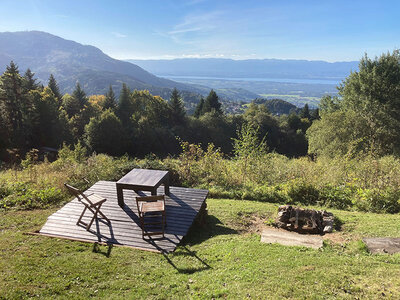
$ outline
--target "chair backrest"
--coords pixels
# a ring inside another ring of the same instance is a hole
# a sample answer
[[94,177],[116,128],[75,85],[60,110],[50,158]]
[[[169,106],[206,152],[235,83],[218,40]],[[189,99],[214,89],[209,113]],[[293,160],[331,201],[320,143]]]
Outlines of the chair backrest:
[[[70,185],[66,183],[64,183],[64,185],[73,196],[74,196],[81,202],[85,205],[92,205],[92,202],[88,199],[86,195],[78,189],[77,188]],[[84,202],[86,201],[87,203]]]
[[162,200],[164,203],[164,208],[165,206],[165,195],[161,195],[157,196],[150,196],[136,197],[136,202],[139,210],[139,203],[142,202],[156,202]]

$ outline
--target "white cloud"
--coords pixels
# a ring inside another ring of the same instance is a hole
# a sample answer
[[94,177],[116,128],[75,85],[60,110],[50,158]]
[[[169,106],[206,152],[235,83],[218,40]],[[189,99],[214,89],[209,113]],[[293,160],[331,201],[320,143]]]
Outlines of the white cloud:
[[218,28],[218,24],[220,16],[222,15],[222,11],[213,11],[213,12],[198,14],[189,14],[184,17],[182,22],[174,25],[172,29],[164,33],[161,33],[161,35],[166,36],[170,38],[175,42],[179,44],[193,44],[199,42],[202,36],[211,34],[211,33],[215,34],[216,29]]
[[111,34],[118,38],[126,38],[127,36],[127,35],[117,32],[111,32]]

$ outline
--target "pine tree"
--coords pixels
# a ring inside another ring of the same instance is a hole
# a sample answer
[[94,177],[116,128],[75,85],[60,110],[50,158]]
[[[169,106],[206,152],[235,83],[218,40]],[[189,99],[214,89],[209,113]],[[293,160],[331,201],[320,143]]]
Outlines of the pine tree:
[[59,87],[56,81],[56,80],[52,74],[51,74],[48,81],[48,86],[52,91],[53,93],[59,101],[60,103],[61,101],[62,95],[59,89]]
[[121,91],[117,108],[117,115],[121,121],[124,126],[128,124],[132,115],[134,111],[134,106],[131,100],[130,95],[130,91],[126,84],[124,83]]
[[183,123],[185,119],[186,112],[185,111],[184,105],[178,90],[175,87],[172,92],[170,100],[168,103],[170,110],[171,116],[171,120],[173,124],[178,125]]
[[311,111],[313,112],[310,113],[311,119],[312,121],[317,120],[321,119],[320,118],[319,112],[319,108],[317,108]]
[[215,91],[212,89],[206,99],[203,107],[202,114],[213,111],[215,111],[220,114],[222,114],[221,103],[219,102],[219,98]]
[[23,77],[24,79],[24,88],[28,91],[29,91],[40,88],[38,83],[36,83],[36,79],[34,77],[35,73],[34,73],[28,68],[25,73]]
[[199,118],[203,113],[204,102],[205,102],[203,97],[202,96],[198,104],[195,109],[193,116],[196,118]]
[[300,118],[304,119],[307,118],[305,119],[309,119],[311,118],[308,104],[305,104],[303,108],[300,112]]
[[24,92],[23,83],[24,81],[20,74],[17,66],[12,60],[9,66],[6,67],[6,71],[0,76],[0,109],[3,113],[2,119],[6,121],[8,125],[12,146],[22,148],[26,146],[26,136],[29,131],[28,124],[30,123],[28,119],[31,106],[28,97]]
[[84,92],[79,83],[80,82],[77,82],[76,87],[72,95],[77,101],[78,102],[81,109],[83,109],[88,103],[88,99],[85,92]]
[[112,109],[110,110],[115,110],[117,103],[116,105],[116,100],[114,92],[111,85],[109,87],[109,91],[105,94],[106,97],[102,105],[103,110]]

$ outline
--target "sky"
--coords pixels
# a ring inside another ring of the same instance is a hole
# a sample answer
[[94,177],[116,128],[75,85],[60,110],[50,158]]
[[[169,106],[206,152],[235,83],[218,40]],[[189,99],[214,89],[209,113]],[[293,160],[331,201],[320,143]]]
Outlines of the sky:
[[94,45],[112,57],[119,59],[166,59],[190,57],[211,57],[241,59],[265,58],[323,60],[332,62],[358,60],[366,53],[372,57],[400,47],[400,1],[321,0],[317,1],[301,0],[262,1],[250,0],[190,0],[186,1],[162,0],[123,1],[83,0],[0,0],[0,32],[13,31],[40,30],[88,45]]

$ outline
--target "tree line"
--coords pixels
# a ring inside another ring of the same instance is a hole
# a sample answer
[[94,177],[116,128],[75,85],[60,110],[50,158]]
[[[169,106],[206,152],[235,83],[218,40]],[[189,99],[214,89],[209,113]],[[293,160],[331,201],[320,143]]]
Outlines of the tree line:
[[265,139],[269,150],[291,156],[306,155],[308,146],[305,133],[317,116],[313,116],[306,105],[298,114],[294,113],[284,116],[273,116],[264,104],[251,103],[242,115],[224,114],[220,100],[215,91],[211,90],[208,96],[200,100],[196,107],[193,115],[187,115],[180,92],[174,88],[168,101],[158,96],[153,96],[147,91],[130,90],[125,83],[118,98],[110,85],[107,94],[88,96],[78,82],[72,94],[62,94],[55,79],[51,74],[46,87],[38,83],[32,71],[28,69],[22,76],[16,64],[11,62],[0,77],[0,152],[5,153],[7,149],[16,149],[23,154],[33,148],[48,147],[58,148],[65,144],[71,145],[80,142],[91,151],[117,156],[126,153],[133,156],[142,157],[151,153],[161,156],[174,155],[180,152],[180,141],[206,145],[212,143],[228,155],[232,154],[233,146],[232,141],[237,137],[239,129],[245,124],[249,124],[256,129],[260,140]]

